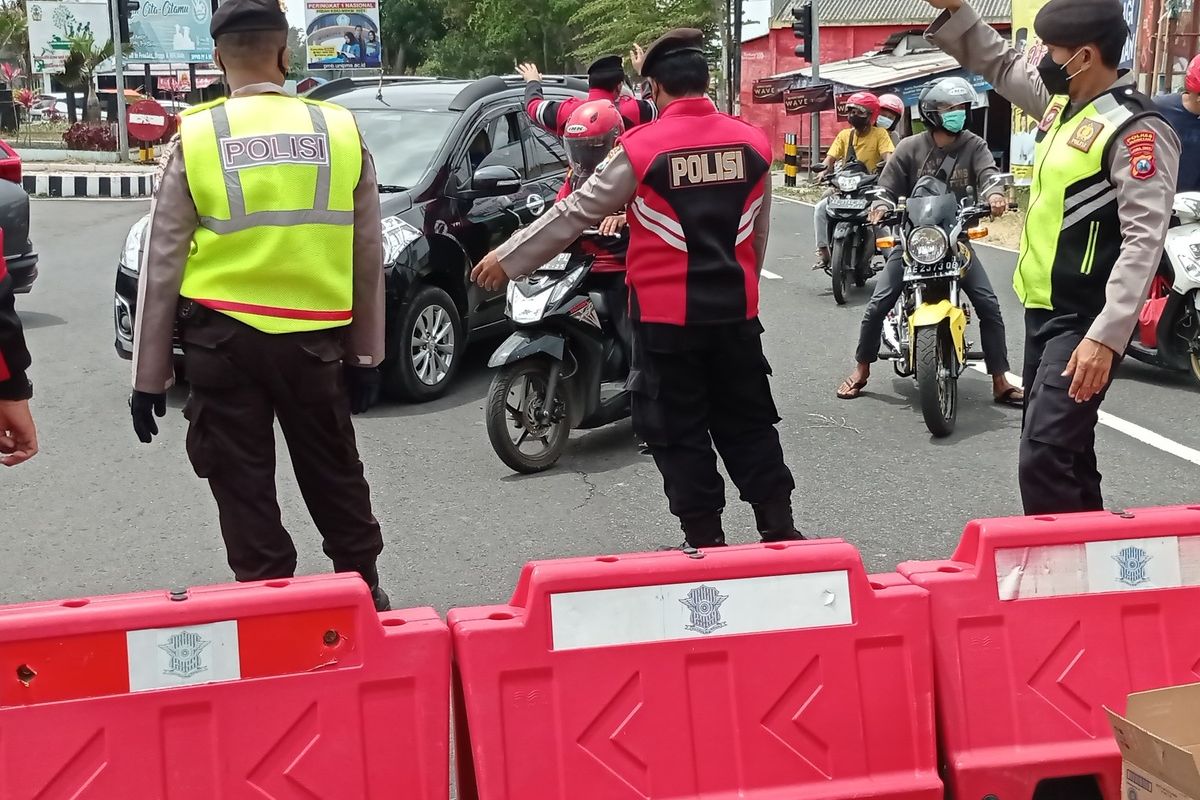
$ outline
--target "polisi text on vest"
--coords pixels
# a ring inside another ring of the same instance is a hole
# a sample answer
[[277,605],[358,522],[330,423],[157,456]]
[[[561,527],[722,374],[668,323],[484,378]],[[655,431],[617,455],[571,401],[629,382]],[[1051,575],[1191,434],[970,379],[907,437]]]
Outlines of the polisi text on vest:
[[220,145],[223,166],[227,169],[238,169],[269,164],[291,163],[307,165],[328,165],[328,140],[324,133],[300,134],[279,133],[274,134],[222,139]]

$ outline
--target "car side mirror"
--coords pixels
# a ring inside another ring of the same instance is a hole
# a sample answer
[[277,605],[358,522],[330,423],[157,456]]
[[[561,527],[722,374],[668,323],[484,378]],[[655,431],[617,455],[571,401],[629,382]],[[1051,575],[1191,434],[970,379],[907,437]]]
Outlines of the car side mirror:
[[500,197],[510,195],[520,191],[522,184],[521,176],[514,168],[504,165],[490,165],[477,169],[468,188],[460,191],[458,195],[464,199],[476,199],[490,197]]

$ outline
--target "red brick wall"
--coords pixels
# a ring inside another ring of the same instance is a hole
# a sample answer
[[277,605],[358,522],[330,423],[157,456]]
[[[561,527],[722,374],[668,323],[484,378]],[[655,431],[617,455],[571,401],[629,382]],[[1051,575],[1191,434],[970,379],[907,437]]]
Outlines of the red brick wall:
[[[786,116],[780,104],[753,105],[752,86],[756,79],[804,68],[808,63],[794,55],[796,43],[791,27],[770,30],[768,35],[743,43],[742,56],[741,114],[748,120],[764,128],[772,141],[776,160],[783,159],[783,137],[785,133],[798,133],[802,151],[808,147],[810,115]],[[840,61],[861,55],[880,46],[894,33],[910,30],[920,30],[922,26],[910,24],[879,26],[822,26],[820,33],[821,63]],[[845,123],[837,119],[833,110],[822,113],[821,136],[823,144],[828,145]]]
[[[753,105],[751,93],[753,82],[758,79],[802,68],[808,63],[794,55],[796,41],[790,27],[772,30],[767,35],[742,44],[742,60],[741,113],[748,120],[764,128],[772,140],[776,159],[783,159],[783,137],[785,133],[798,133],[803,147],[809,142],[809,115],[785,116],[781,105]],[[822,27],[820,33],[821,63],[844,60],[878,48],[894,33],[920,27],[915,25],[892,26]],[[829,144],[844,123],[837,120],[833,110],[822,114],[821,137],[824,144]]]

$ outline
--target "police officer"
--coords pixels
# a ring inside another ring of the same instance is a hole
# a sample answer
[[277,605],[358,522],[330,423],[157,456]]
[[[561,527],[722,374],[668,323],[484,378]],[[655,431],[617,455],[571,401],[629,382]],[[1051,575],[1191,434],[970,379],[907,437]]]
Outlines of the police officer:
[[[526,80],[525,95],[526,111],[529,117],[541,127],[559,137],[563,136],[566,124],[571,115],[582,103],[597,100],[606,100],[615,104],[624,119],[626,128],[631,128],[654,120],[657,116],[656,106],[650,101],[620,93],[626,77],[620,56],[606,55],[598,58],[590,64],[587,70],[589,90],[586,98],[572,98],[562,101],[546,101],[541,85],[541,75],[536,65],[527,62],[518,66],[518,73]],[[636,59],[641,53],[636,48],[632,57]]]
[[375,567],[383,540],[371,506],[350,415],[367,409],[378,394],[377,365],[384,350],[383,272],[379,201],[374,166],[348,109],[293,97],[282,88],[288,62],[287,22],[277,0],[227,0],[212,16],[215,59],[224,72],[232,97],[189,109],[182,117],[179,141],[166,166],[152,209],[139,285],[131,411],[138,439],[148,444],[158,431],[154,418],[165,414],[165,392],[172,382],[172,335],[178,321],[189,383],[187,452],[197,475],[207,479],[216,500],[230,564],[238,581],[291,577],[296,567],[296,548],[281,522],[276,496],[273,422],[279,419],[301,491],[336,570],[361,572],[381,610],[389,606]]
[[1041,61],[1032,67],[962,0],[928,0],[943,12],[926,35],[968,69],[980,74],[1016,106],[1040,121],[1030,202],[1013,286],[1026,309],[1025,385],[1027,401],[1020,451],[1019,477],[1025,512],[1031,514],[1097,510],[1103,508],[1094,444],[1099,407],[1131,335],[1161,255],[1170,216],[1180,151],[1178,138],[1147,97],[1135,91],[1131,77],[1117,71],[1128,32],[1120,0],[1050,0],[1037,15],[1033,29],[1046,48]]
[[726,497],[712,446],[719,452],[742,497],[753,506],[760,535],[767,541],[802,538],[794,528],[791,502],[794,480],[785,464],[776,425],[779,419],[767,379],[771,370],[763,353],[758,315],[759,279],[768,237],[770,145],[763,131],[737,118],[719,113],[706,94],[710,79],[701,31],[681,28],[665,35],[646,50],[642,71],[650,79],[659,120],[626,133],[595,175],[531,226],[479,262],[472,277],[484,287],[498,288],[511,278],[526,275],[569,246],[585,228],[628,205],[630,312],[635,324],[635,348],[630,379],[635,431],[645,440],[662,474],[671,512],[680,519],[687,546],[704,547],[725,545],[721,516]]
[[31,362],[30,355],[25,343],[21,322],[15,310],[14,283],[8,272],[2,256],[0,256],[0,466],[15,466],[33,457],[38,452],[37,431],[28,405],[34,388],[25,373]]

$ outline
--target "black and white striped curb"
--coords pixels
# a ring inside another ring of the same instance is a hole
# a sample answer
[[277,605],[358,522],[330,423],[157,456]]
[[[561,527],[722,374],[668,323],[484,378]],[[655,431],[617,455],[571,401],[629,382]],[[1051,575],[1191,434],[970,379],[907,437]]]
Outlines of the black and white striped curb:
[[149,198],[153,193],[155,177],[153,172],[128,174],[69,173],[57,174],[25,174],[22,179],[23,187],[30,196],[60,198]]

